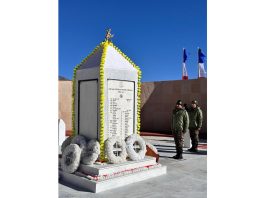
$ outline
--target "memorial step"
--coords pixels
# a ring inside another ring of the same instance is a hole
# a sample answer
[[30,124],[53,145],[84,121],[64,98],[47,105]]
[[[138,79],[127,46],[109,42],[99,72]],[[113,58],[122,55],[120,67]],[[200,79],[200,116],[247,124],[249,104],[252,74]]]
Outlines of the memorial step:
[[75,174],[70,174],[59,170],[60,178],[63,181],[71,184],[77,187],[82,188],[91,192],[95,192],[96,193],[123,186],[130,184],[148,179],[159,176],[167,173],[167,166],[156,166],[158,167],[154,168],[125,175],[101,181],[97,181],[91,180],[85,177],[79,176]]
[[118,164],[104,164],[102,165],[98,164],[88,165],[80,164],[79,167],[79,171],[90,175],[108,175],[114,173],[125,171],[131,169],[133,169],[148,166],[157,164],[156,163],[156,158],[152,157],[146,157],[142,160],[138,161],[128,161]]

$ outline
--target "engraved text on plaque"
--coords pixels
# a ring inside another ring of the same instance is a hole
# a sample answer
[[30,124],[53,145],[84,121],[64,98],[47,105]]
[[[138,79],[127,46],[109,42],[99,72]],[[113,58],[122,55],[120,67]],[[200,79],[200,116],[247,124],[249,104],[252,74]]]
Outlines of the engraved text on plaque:
[[134,82],[117,80],[108,80],[108,123],[108,137],[115,136],[120,136],[123,140],[129,135],[133,134],[134,126]]

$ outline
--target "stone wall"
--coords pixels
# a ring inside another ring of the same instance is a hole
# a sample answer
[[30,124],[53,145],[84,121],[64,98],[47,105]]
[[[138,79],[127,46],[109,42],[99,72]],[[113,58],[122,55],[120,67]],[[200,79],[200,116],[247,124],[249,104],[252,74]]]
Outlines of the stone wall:
[[[170,129],[171,113],[175,105],[176,100],[181,99],[185,103],[190,104],[191,100],[197,99],[203,111],[204,115],[204,120],[202,129],[201,133],[202,137],[205,137],[207,133],[207,79],[193,79],[191,80],[177,80],[171,81],[149,82],[142,83],[141,108],[141,131],[151,132],[149,131],[159,132],[170,133]],[[72,101],[72,81],[59,81],[59,117],[65,121],[66,125],[66,130],[72,130],[72,114],[71,116],[72,108],[71,109]]]
[[198,100],[199,105],[202,109],[204,115],[204,119],[203,126],[201,132],[201,136],[205,137],[207,133],[207,79],[200,78],[202,79],[182,80],[166,81],[154,82],[150,82],[142,83],[141,106],[141,131],[153,131],[170,133],[171,118],[171,114],[177,100],[180,99],[185,103],[190,104],[191,101],[195,99]]
[[58,110],[59,116],[58,114],[59,118],[60,118],[64,120],[66,126],[66,130],[72,130],[72,81],[59,81],[58,91],[59,95],[58,97],[59,103],[59,112]]

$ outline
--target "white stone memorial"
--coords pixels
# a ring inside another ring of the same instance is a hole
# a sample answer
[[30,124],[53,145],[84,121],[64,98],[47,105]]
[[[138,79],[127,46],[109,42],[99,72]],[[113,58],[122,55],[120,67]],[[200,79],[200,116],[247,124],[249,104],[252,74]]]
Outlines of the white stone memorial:
[[115,46],[109,41],[101,43],[88,57],[84,59],[80,65],[79,64],[75,71],[74,90],[74,118],[73,129],[75,134],[82,135],[89,139],[96,139],[100,142],[101,148],[101,159],[104,159],[104,143],[107,138],[114,136],[119,136],[121,140],[134,133],[139,133],[140,117],[139,119],[140,109],[140,93],[138,88],[141,72],[138,66],[137,66]]
[[58,119],[58,142],[59,150],[59,154],[61,154],[61,146],[63,142],[65,139],[66,127],[64,121],[62,119]]
[[[141,70],[106,37],[107,39],[103,42],[87,57],[74,69],[73,90],[73,130],[75,135],[83,135],[87,140],[96,139],[100,144],[100,154],[99,161],[91,165],[87,165],[80,163],[78,170],[71,174],[59,169],[61,179],[78,186],[83,187],[92,192],[99,192],[161,175],[166,173],[166,167],[157,163],[155,158],[145,157],[134,161],[128,158],[123,161],[113,164],[109,163],[105,151],[105,141],[115,137],[120,141],[124,142],[127,137],[133,134],[139,134],[140,126],[140,88]],[[121,148],[113,146],[118,149],[111,152],[116,155]],[[138,144],[132,146],[137,155]]]

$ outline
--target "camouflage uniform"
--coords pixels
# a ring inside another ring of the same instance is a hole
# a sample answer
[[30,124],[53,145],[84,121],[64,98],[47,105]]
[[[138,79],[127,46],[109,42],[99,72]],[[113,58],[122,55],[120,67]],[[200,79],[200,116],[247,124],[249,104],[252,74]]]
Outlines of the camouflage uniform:
[[198,106],[195,108],[190,108],[188,112],[190,121],[189,126],[190,135],[192,142],[192,147],[193,149],[197,149],[199,141],[199,130],[200,130],[202,126],[203,116],[202,110]]
[[176,148],[177,155],[178,154],[182,154],[183,150],[183,145],[184,141],[183,134],[188,130],[189,122],[189,117],[187,111],[183,109],[177,109],[177,108],[173,110],[172,114],[172,118],[171,127],[172,133],[174,137]]

